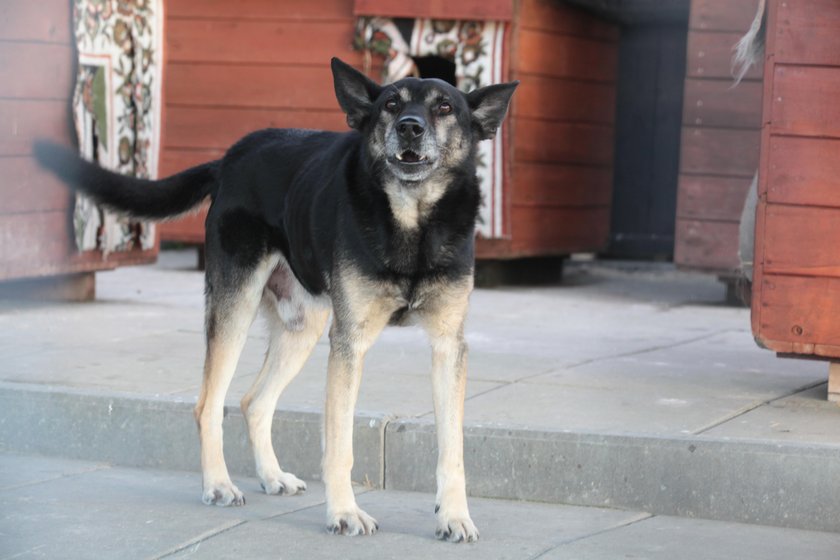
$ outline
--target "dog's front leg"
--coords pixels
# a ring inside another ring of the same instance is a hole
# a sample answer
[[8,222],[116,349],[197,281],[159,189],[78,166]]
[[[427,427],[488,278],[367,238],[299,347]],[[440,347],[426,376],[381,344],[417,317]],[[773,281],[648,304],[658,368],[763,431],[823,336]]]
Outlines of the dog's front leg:
[[461,297],[446,298],[446,302],[426,317],[425,325],[429,333],[432,349],[432,380],[439,456],[436,473],[437,485],[436,506],[437,522],[436,537],[455,542],[472,542],[478,540],[479,533],[469,514],[466,496],[463,450],[463,424],[467,369],[467,346],[462,332],[467,308],[468,292]]
[[351,482],[351,472],[353,464],[353,444],[354,410],[360,384],[364,356],[372,342],[385,325],[385,321],[366,321],[347,326],[337,315],[330,331],[331,347],[328,366],[327,392],[325,413],[323,474],[326,487],[327,517],[327,528],[330,533],[347,535],[374,534],[378,528],[376,521],[357,506]]

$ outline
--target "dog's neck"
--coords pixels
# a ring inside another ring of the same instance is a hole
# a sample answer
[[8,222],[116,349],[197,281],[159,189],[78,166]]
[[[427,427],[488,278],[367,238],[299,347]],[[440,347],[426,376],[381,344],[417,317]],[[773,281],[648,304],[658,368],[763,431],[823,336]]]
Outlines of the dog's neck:
[[408,231],[417,230],[425,222],[437,203],[443,196],[452,180],[451,178],[433,178],[416,183],[406,183],[393,178],[384,179],[383,189],[388,199],[389,206],[395,222],[399,228]]

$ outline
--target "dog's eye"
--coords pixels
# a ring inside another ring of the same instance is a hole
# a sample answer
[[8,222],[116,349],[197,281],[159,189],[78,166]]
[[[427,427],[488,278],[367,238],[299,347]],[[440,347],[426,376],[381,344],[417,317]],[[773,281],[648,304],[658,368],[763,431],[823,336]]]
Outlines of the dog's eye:
[[451,113],[453,109],[450,103],[446,102],[442,102],[439,106],[438,109],[438,113],[441,115],[447,115]]
[[398,109],[399,105],[398,101],[394,98],[390,98],[392,99],[387,100],[384,106],[386,110],[390,112],[394,112]]

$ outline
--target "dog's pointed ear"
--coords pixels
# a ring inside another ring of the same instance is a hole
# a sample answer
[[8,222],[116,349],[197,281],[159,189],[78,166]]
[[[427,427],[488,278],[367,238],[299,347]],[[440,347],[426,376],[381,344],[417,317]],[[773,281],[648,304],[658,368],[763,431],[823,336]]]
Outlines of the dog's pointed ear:
[[374,100],[380,95],[381,87],[351,66],[334,57],[331,61],[331,65],[334,81],[334,85],[337,99],[346,116],[348,125],[352,128],[357,129],[361,128],[365,121],[369,116]]
[[512,96],[520,81],[515,81],[508,83],[496,84],[477,89],[467,94],[467,101],[471,111],[473,126],[477,132],[479,140],[492,139],[495,135],[505,116]]

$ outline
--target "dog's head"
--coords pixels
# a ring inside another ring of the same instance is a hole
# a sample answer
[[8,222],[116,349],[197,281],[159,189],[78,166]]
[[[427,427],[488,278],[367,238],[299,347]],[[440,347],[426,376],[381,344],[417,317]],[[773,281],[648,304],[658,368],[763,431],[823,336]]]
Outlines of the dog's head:
[[348,125],[365,135],[369,153],[386,172],[402,182],[421,182],[437,173],[458,168],[475,154],[475,146],[478,141],[493,138],[507,111],[510,100],[518,82],[486,86],[466,95],[442,80],[407,78],[385,86],[380,86],[350,66],[333,57],[332,66],[336,94],[342,110],[346,113]]

